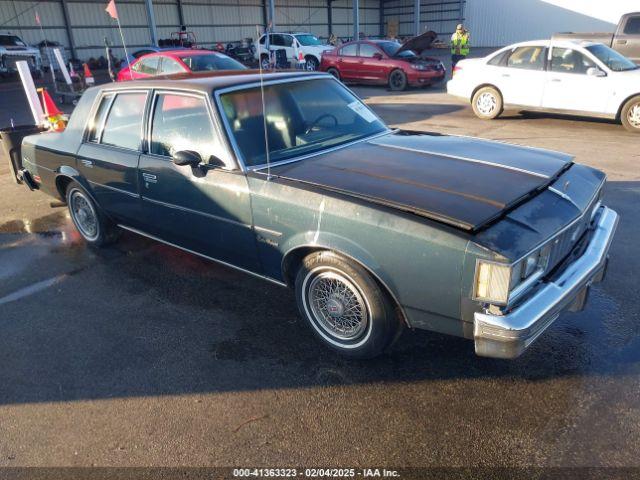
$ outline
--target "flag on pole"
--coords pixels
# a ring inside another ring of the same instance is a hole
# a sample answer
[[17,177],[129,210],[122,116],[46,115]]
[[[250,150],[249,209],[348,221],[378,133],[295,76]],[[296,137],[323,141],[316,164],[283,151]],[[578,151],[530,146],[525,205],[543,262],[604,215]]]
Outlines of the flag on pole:
[[41,26],[41,21],[39,15],[39,14],[36,10],[35,15],[35,20],[37,25]]
[[113,19],[118,19],[118,14],[115,2],[115,0],[110,0],[105,10]]

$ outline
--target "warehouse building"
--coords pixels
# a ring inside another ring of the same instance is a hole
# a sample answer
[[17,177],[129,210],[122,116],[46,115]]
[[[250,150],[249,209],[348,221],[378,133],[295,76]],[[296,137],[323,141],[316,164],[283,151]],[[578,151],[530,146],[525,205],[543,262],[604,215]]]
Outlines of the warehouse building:
[[[473,45],[489,47],[499,46],[523,40],[547,37],[556,31],[612,31],[620,15],[639,8],[637,0],[481,0],[116,0],[124,35],[128,46],[135,48],[151,44],[159,38],[167,38],[182,25],[193,31],[200,46],[206,47],[257,36],[256,26],[263,28],[272,16],[277,31],[308,31],[322,38],[334,35],[346,39],[358,32],[370,37],[379,37],[392,33],[398,36],[410,36],[429,29],[437,32],[445,42],[458,22],[464,22],[471,31]],[[121,43],[116,22],[104,11],[108,0],[0,0],[0,33],[9,32],[17,34],[29,44],[38,44],[45,39],[63,44],[71,56],[83,60],[104,55],[104,38],[117,48]],[[122,51],[114,47],[115,56],[123,56]],[[41,24],[36,23],[36,12]]]

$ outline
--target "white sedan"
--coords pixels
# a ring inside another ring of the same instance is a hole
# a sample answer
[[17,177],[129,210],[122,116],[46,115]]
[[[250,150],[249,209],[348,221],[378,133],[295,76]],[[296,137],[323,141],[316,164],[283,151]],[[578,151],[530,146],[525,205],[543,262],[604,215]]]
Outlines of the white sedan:
[[447,90],[449,94],[469,100],[476,115],[484,120],[498,117],[506,106],[516,106],[526,110],[539,110],[615,119],[620,120],[627,130],[640,134],[640,68],[628,59],[603,44],[565,40],[542,40],[515,44],[495,52],[484,58],[463,60],[458,63],[452,80],[447,83]]

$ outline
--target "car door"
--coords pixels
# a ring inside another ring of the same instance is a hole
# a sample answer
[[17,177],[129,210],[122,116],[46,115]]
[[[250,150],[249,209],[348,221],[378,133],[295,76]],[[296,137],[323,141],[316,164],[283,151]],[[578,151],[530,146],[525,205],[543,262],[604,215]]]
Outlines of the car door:
[[156,55],[147,57],[143,57],[139,59],[132,65],[131,70],[132,70],[134,79],[146,78],[158,75],[159,63],[160,57]]
[[183,73],[187,71],[185,67],[181,63],[175,59],[165,55],[162,55],[159,67],[159,72],[164,75],[169,75],[174,74]]
[[342,79],[347,80],[352,80],[358,78],[359,59],[358,54],[358,43],[352,43],[342,47],[338,52],[337,66]]
[[623,25],[620,25],[620,27],[614,38],[612,47],[619,52],[636,63],[640,64],[640,14],[635,14],[628,17]]
[[87,181],[99,205],[116,220],[131,225],[138,225],[141,219],[140,200],[137,172],[143,129],[143,117],[149,92],[142,90],[133,90],[120,92],[107,92],[99,98],[83,142],[78,151],[78,170]]
[[488,68],[488,72],[492,72],[493,77],[492,81],[500,89],[505,104],[535,107],[541,106],[546,75],[545,68],[546,47],[542,45],[516,47],[501,59],[501,63],[496,67],[495,65]]
[[[140,159],[139,176],[143,212],[147,221],[145,232],[187,249],[248,270],[257,271],[259,267],[255,237],[253,232],[250,199],[246,178],[241,171],[218,164],[215,160],[226,155],[218,129],[214,126],[208,100],[205,95],[171,91],[156,91],[154,96],[149,115],[146,148]],[[172,155],[181,150],[195,151],[203,158],[202,164],[197,167],[176,165],[172,160]]]
[[[554,47],[552,47],[544,92],[543,108],[595,113],[604,113],[609,97],[612,93],[607,76],[599,68],[593,58],[578,49]],[[589,74],[590,68],[592,72],[602,72],[603,77]]]
[[386,83],[388,76],[387,69],[385,65],[383,53],[374,45],[367,43],[360,43],[359,50],[359,65],[356,67],[359,72],[360,78],[373,83]]

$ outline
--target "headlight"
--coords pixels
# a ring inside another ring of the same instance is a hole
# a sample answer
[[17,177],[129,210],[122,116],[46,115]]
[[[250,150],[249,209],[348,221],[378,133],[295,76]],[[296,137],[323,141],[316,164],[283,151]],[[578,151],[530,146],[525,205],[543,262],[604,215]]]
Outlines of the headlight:
[[474,299],[490,303],[507,305],[509,295],[512,273],[512,269],[510,265],[478,260],[476,267],[476,279]]

